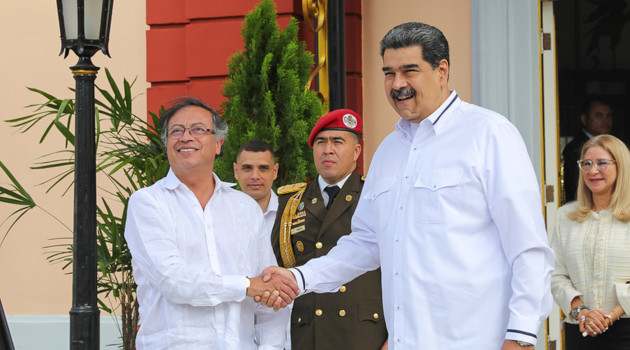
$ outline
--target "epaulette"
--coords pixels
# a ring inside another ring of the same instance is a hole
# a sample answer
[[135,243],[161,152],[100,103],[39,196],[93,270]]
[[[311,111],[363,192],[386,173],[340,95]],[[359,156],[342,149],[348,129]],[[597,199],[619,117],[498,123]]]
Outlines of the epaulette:
[[307,183],[297,183],[295,184],[291,184],[283,186],[282,186],[277,190],[277,194],[281,195],[284,194],[296,192],[307,185]]

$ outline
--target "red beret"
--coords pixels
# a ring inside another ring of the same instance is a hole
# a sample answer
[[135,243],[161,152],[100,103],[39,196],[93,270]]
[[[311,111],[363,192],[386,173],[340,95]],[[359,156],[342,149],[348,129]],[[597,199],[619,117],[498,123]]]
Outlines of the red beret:
[[362,118],[354,111],[347,109],[339,109],[330,112],[319,119],[310,133],[309,141],[309,145],[312,149],[315,138],[320,131],[327,130],[339,130],[352,132],[358,135],[360,135],[362,131]]

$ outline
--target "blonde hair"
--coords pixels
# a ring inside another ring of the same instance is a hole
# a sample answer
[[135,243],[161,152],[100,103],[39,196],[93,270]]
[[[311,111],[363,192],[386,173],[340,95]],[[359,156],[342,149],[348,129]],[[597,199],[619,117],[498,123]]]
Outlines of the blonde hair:
[[[615,218],[620,221],[625,222],[630,222],[630,152],[625,144],[620,140],[612,135],[602,134],[592,138],[584,144],[581,153],[582,160],[588,149],[597,146],[604,148],[612,157],[616,161],[617,175],[613,188],[611,200],[607,209],[611,209]],[[592,191],[587,187],[583,177],[583,172],[580,170],[579,177],[577,196],[578,207],[567,215],[569,219],[581,222],[585,221],[589,216],[594,207]]]

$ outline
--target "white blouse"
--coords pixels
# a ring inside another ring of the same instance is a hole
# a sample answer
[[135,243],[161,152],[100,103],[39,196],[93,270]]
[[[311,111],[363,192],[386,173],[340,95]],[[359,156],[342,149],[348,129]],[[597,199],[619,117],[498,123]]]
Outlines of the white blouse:
[[[572,202],[560,208],[557,214],[555,227],[552,234],[550,244],[555,253],[555,269],[552,276],[552,293],[556,302],[566,315],[570,315],[571,307],[571,300],[580,295],[585,305],[592,309],[598,309],[604,312],[612,310],[615,305],[620,304],[626,313],[621,317],[627,317],[630,310],[630,223],[624,223],[616,219],[610,210],[603,210],[598,213],[592,212],[588,219],[581,223],[568,218],[567,214],[577,208],[577,202]],[[576,324],[578,322],[569,316],[565,321]]]

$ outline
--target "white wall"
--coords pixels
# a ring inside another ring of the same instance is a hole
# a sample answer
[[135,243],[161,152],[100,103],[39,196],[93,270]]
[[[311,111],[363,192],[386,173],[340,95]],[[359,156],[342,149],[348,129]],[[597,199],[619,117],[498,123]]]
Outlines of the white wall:
[[[73,93],[67,89],[75,84],[69,67],[76,64],[77,57],[71,52],[66,60],[59,56],[60,44],[56,2],[48,0],[30,0],[26,1],[0,1],[0,145],[0,159],[31,193],[37,203],[57,217],[68,226],[72,228],[73,202],[73,190],[63,198],[59,189],[45,195],[46,186],[36,185],[56,172],[30,170],[38,157],[61,147],[61,140],[51,140],[42,145],[38,144],[38,137],[43,130],[40,126],[34,133],[20,134],[4,121],[32,113],[23,106],[43,101],[25,87],[35,87],[64,98],[74,98]],[[45,261],[44,246],[53,244],[50,239],[60,237],[71,237],[71,233],[55,220],[41,210],[35,210],[25,216],[12,230],[0,248],[0,296],[11,327],[15,326],[18,334],[28,315],[47,315],[44,319],[30,318],[34,322],[33,326],[50,319],[53,324],[63,323],[71,307],[71,276],[64,274],[60,265],[51,265]],[[96,80],[96,85],[107,85],[104,70],[107,66],[118,82],[124,77],[132,80],[137,77],[134,92],[141,95],[134,101],[134,112],[140,116],[146,115],[146,29],[146,1],[116,1],[114,5],[110,44],[111,59],[98,52],[92,61],[101,68]],[[17,208],[0,202],[0,222]],[[66,330],[50,333],[67,342],[69,338]],[[0,228],[0,239],[8,229],[10,222],[5,222]],[[4,175],[0,173],[0,186],[7,186],[9,181]]]

